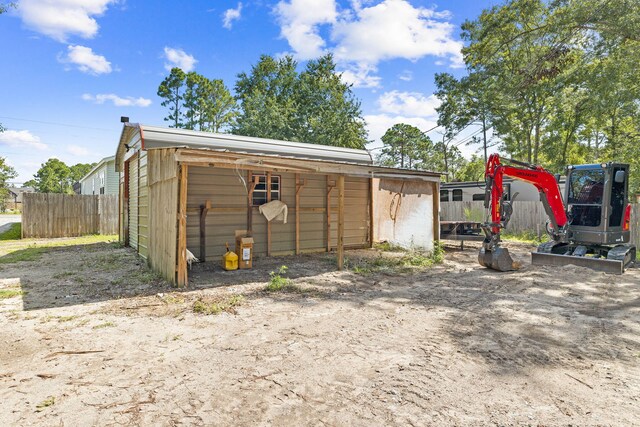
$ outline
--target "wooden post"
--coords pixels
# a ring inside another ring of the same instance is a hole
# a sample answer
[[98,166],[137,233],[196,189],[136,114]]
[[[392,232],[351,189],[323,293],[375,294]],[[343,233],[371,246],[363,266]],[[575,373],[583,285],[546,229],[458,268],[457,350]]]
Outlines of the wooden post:
[[369,247],[372,248],[374,244],[374,229],[375,225],[374,206],[374,179],[370,177],[369,182]]
[[344,175],[339,175],[338,178],[338,230],[337,242],[338,270],[342,270],[344,262],[344,179],[345,181]]
[[206,218],[208,211],[211,207],[211,203],[208,199],[205,204],[200,206],[200,260],[204,263],[206,260]]
[[296,216],[295,233],[295,245],[296,255],[300,254],[300,208],[301,210],[300,203],[300,192],[306,184],[306,177],[301,184],[300,179],[300,175],[296,173],[296,182],[295,205]]
[[253,202],[252,200],[253,196],[253,191],[255,187],[253,180],[252,172],[248,170],[247,175],[247,182],[249,187],[248,189],[247,212],[247,235],[252,237],[252,224]]
[[295,251],[296,255],[300,255],[300,241],[299,237],[300,213],[300,199],[299,195],[300,185],[300,175],[296,173],[295,176],[296,182],[295,205],[296,222],[295,225]]
[[433,241],[440,241],[440,186],[438,182],[433,182],[433,194],[434,192],[433,199]]
[[129,172],[129,161],[124,161],[124,193],[123,210],[123,214],[122,212],[124,222],[123,229],[124,238],[123,240],[124,246],[129,246],[129,190],[130,192],[129,183]]
[[[272,244],[271,233],[271,221],[267,221],[267,256],[271,256],[271,248]],[[267,203],[271,201],[271,172],[267,172],[266,176],[267,196]]]
[[335,185],[330,185],[329,177],[327,174],[326,179],[327,192],[326,213],[326,218],[327,232],[326,230],[327,238],[327,252],[330,252],[331,248],[331,193]]
[[177,254],[177,284],[179,287],[183,286],[187,286],[188,281],[188,277],[186,257],[186,216],[187,194],[187,184],[188,166],[184,165],[180,165],[179,199],[178,208],[178,231]]

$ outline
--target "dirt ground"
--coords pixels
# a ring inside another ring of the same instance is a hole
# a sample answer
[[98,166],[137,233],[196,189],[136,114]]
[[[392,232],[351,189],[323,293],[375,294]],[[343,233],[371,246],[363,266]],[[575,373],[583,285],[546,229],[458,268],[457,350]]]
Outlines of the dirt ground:
[[[213,265],[193,266],[191,288],[181,292],[171,288],[150,274],[130,250],[109,242],[49,248],[23,261],[0,255],[0,289],[22,289],[23,294],[0,300],[0,425],[353,425],[357,426],[394,425],[640,425],[640,268],[618,277],[571,266],[560,268],[531,266],[526,244],[509,244],[510,251],[525,265],[519,272],[497,273],[476,265],[477,244],[467,244],[463,252],[450,245],[443,264],[419,271],[335,272],[331,255],[259,259],[251,271],[223,272]],[[294,283],[289,292],[264,292],[269,273],[286,264]],[[376,251],[348,252],[349,266],[380,255]],[[215,307],[219,314],[204,314],[195,307]]]

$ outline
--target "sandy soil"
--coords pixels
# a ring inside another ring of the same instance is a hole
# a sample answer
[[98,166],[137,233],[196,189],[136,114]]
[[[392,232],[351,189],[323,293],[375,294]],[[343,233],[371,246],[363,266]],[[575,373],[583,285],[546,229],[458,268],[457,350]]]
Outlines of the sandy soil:
[[[222,272],[213,266],[193,266],[191,290],[177,293],[148,273],[128,249],[104,243],[51,249],[32,261],[0,264],[0,289],[20,284],[26,294],[0,301],[0,425],[503,425],[640,425],[640,269],[634,269],[619,277],[575,267],[531,267],[526,245],[510,244],[510,250],[525,267],[516,273],[496,273],[476,265],[476,248],[448,249],[445,264],[421,271],[401,274],[333,272],[332,258],[326,255],[257,260],[254,271]],[[268,293],[263,290],[270,272],[285,263],[299,288],[294,292]],[[219,301],[242,294],[242,304],[214,316],[192,312],[196,300]],[[348,253],[351,262],[378,255],[369,250]]]

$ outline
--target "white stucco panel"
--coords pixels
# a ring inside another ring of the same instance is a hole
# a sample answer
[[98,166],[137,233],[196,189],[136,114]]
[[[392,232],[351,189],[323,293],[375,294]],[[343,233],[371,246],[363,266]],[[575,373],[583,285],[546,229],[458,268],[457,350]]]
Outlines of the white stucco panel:
[[374,241],[387,241],[393,244],[407,248],[413,248],[425,250],[433,249],[434,232],[433,227],[434,222],[433,183],[414,180],[374,179]]

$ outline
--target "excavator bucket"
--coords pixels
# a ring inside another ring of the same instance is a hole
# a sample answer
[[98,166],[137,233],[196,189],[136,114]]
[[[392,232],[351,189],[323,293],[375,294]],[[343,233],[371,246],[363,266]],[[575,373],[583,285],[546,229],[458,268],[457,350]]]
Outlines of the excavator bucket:
[[513,260],[507,248],[498,247],[492,250],[481,249],[479,253],[478,260],[480,265],[495,270],[504,272],[518,270],[521,266]]

